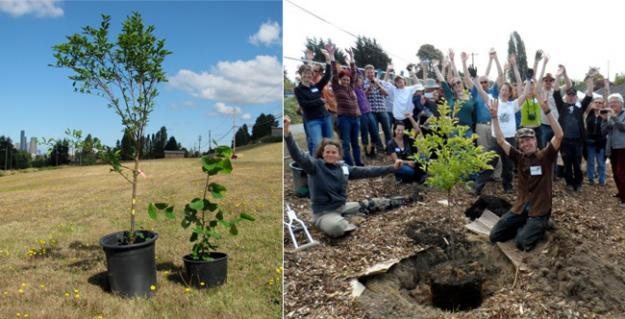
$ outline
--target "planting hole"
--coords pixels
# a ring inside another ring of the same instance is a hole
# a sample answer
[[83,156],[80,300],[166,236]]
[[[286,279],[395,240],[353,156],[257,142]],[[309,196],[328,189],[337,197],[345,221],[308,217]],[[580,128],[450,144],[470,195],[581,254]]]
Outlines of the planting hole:
[[369,318],[412,317],[423,317],[447,311],[464,311],[478,308],[484,299],[488,298],[503,287],[510,287],[514,280],[514,267],[497,247],[476,237],[467,238],[463,233],[452,232],[420,222],[414,222],[407,227],[406,234],[420,247],[429,247],[396,263],[384,273],[365,275],[357,278],[366,288],[355,301],[366,311]]

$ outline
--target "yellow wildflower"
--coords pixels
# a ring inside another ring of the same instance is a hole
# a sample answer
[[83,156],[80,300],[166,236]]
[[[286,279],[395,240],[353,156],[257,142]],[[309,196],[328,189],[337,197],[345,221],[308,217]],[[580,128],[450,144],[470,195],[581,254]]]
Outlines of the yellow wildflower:
[[70,293],[69,292],[65,292],[64,295],[66,296],[70,296]]
[[78,289],[74,289],[74,293],[79,293],[79,290]]
[[184,291],[186,292],[184,293],[190,293],[191,292],[191,288],[187,287],[187,289],[186,287]]
[[151,292],[152,291],[156,290],[156,286],[155,285],[151,285],[150,288]]
[[205,286],[205,282],[200,282],[201,287],[202,286]]
[[77,299],[81,298],[80,297],[80,295],[79,294],[75,294],[75,296],[73,296]]
[[23,292],[24,294],[24,290],[20,288],[18,291],[18,293],[22,294]]

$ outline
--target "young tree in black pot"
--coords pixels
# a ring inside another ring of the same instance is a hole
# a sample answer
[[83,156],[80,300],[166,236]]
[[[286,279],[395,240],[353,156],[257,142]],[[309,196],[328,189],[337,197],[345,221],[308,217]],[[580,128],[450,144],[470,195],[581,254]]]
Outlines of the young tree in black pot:
[[67,42],[55,45],[53,49],[56,63],[50,66],[69,69],[73,72],[69,77],[76,92],[103,96],[108,102],[108,107],[113,109],[120,118],[124,128],[130,132],[134,146],[133,165],[130,167],[120,164],[120,152],[108,152],[107,160],[113,165],[111,170],[120,174],[131,186],[132,192],[129,212],[130,224],[128,230],[107,235],[101,238],[100,242],[107,256],[108,277],[112,292],[128,297],[151,295],[150,286],[156,283],[156,271],[154,253],[155,244],[158,234],[149,231],[136,229],[135,217],[138,177],[141,173],[139,163],[142,137],[150,115],[153,110],[158,93],[157,84],[167,81],[162,65],[165,57],[172,53],[165,49],[165,40],[156,38],[154,34],[154,25],[145,26],[140,14],[134,11],[123,23],[122,29],[114,42],[109,41],[110,16],[102,14],[102,20],[99,27],[85,26],[81,32],[67,37]]
[[[225,227],[231,235],[238,235],[237,224],[243,220],[254,221],[253,217],[246,213],[240,213],[238,217],[229,220],[225,218],[226,211],[214,200],[223,198],[226,190],[223,185],[210,181],[210,177],[220,173],[230,174],[233,169],[230,160],[234,151],[228,146],[218,146],[212,155],[202,157],[202,169],[206,176],[206,180],[203,190],[203,198],[193,198],[184,208],[181,226],[186,229],[194,225],[189,241],[194,243],[190,254],[184,256],[183,259],[188,279],[191,285],[200,288],[205,288],[219,285],[225,282],[227,277],[227,254],[215,251],[218,247],[213,241],[222,238],[218,227]],[[167,203],[149,203],[148,212],[151,218],[156,219],[158,210],[164,211],[166,215],[171,213],[174,207]],[[210,201],[207,197],[210,192],[214,201]]]

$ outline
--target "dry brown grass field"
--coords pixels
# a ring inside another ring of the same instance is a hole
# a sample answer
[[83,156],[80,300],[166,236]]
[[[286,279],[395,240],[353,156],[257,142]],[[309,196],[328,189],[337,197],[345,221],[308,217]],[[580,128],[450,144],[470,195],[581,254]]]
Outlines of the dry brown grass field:
[[158,222],[147,218],[146,208],[150,201],[173,201],[178,209],[192,198],[201,196],[205,178],[198,159],[176,159],[143,161],[141,166],[146,176],[139,181],[137,219],[143,227],[160,233],[156,243],[157,281],[156,294],[150,299],[123,299],[106,292],[105,259],[98,242],[102,235],[129,228],[128,210],[131,192],[130,184],[103,165],[76,167],[13,174],[0,177],[0,318],[279,318],[282,310],[282,143],[276,143],[241,151],[239,159],[233,161],[234,169],[232,175],[219,175],[216,180],[227,188],[226,197],[220,201],[232,215],[245,211],[256,217],[256,222],[241,222],[238,236],[231,236],[225,232],[219,250],[229,254],[228,282],[221,287],[205,290],[189,289],[182,279],[182,256],[190,252],[190,229],[181,229],[179,216],[174,222],[159,216]]

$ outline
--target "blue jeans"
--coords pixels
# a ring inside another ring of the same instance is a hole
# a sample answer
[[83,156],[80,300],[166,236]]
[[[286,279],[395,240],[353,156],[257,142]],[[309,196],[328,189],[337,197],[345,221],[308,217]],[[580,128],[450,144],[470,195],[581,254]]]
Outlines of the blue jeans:
[[378,125],[374,116],[372,112],[361,114],[360,120],[361,138],[363,145],[369,145],[369,137],[371,137],[371,141],[376,147],[381,152],[384,148],[380,139]]
[[310,156],[314,156],[317,146],[319,145],[323,138],[327,138],[332,139],[333,137],[332,120],[330,115],[305,121],[304,122],[305,131],[307,135],[308,148]]
[[[590,182],[594,182],[596,176],[598,178],[599,184],[604,185],[606,176],[606,167],[605,148],[597,148],[595,144],[591,142],[586,144],[587,148],[587,177]],[[595,174],[595,160],[596,162],[597,170],[597,174]]]
[[531,207],[528,203],[521,214],[517,215],[509,211],[502,216],[492,229],[489,237],[492,242],[504,242],[514,237],[517,248],[523,251],[527,251],[532,250],[539,241],[543,239],[550,215],[548,214],[543,216],[533,217],[528,217],[528,212]]
[[[381,123],[384,136],[384,145],[386,145],[393,137],[390,127],[391,127],[390,119],[388,113],[386,112],[372,112],[377,122],[377,123]],[[379,132],[379,129],[376,131]],[[376,124],[376,128],[378,127]]]
[[358,139],[360,126],[358,117],[352,116],[339,115],[337,120],[338,122],[339,133],[341,140],[343,151],[343,158],[346,164],[351,166],[355,165],[359,166],[363,166],[360,156],[360,148]]

